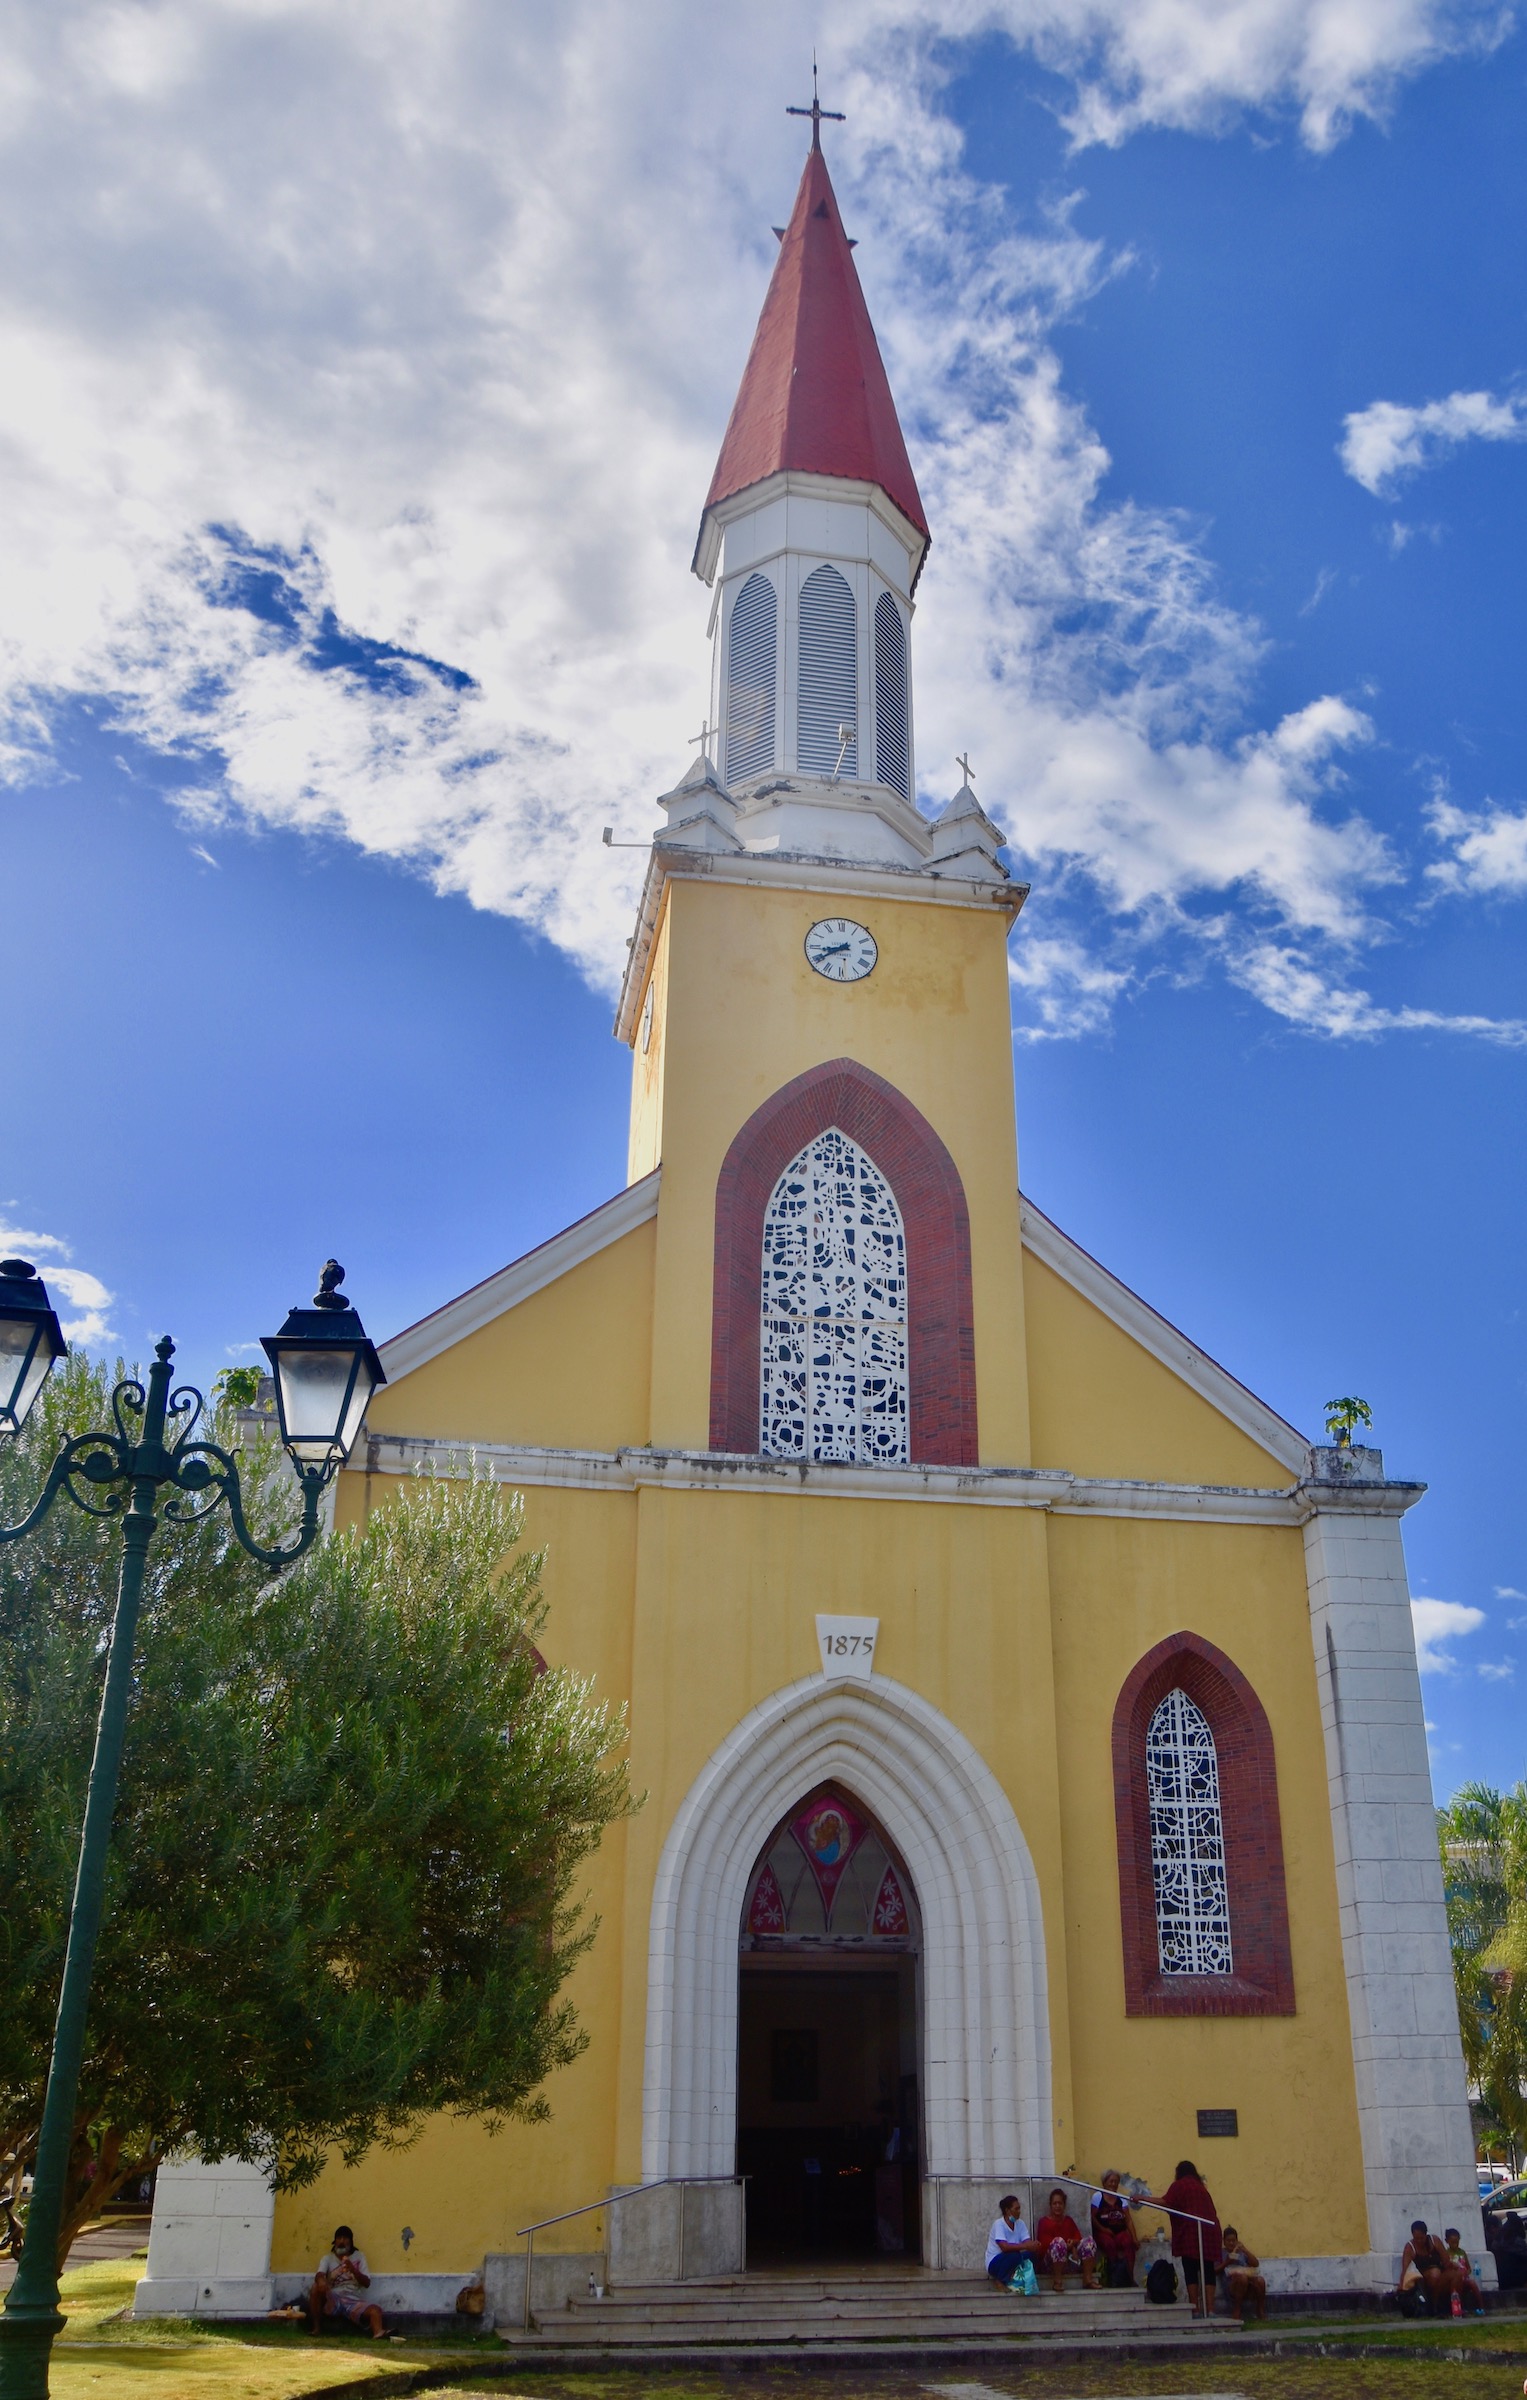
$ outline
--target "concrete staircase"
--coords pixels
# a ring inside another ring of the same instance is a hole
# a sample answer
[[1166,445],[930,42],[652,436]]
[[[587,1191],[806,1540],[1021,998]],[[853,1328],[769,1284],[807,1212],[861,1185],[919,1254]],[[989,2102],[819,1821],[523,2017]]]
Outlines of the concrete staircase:
[[826,2271],[761,2271],[676,2285],[633,2286],[569,2300],[565,2308],[542,2311],[529,2333],[500,2323],[496,2331],[513,2349],[604,2354],[742,2346],[767,2350],[923,2347],[970,2349],[1036,2337],[1047,2341],[1178,2340],[1223,2329],[1196,2323],[1184,2305],[1153,2307],[1139,2290],[1086,2292],[1077,2288],[1028,2300],[996,2289],[983,2274],[934,2271],[900,2265]]

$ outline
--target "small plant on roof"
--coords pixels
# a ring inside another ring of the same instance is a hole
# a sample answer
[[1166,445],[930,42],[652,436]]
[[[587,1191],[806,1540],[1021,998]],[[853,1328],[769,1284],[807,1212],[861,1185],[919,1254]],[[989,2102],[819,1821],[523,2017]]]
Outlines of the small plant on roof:
[[1330,1399],[1325,1405],[1325,1421],[1328,1438],[1336,1447],[1351,1447],[1353,1432],[1359,1425],[1372,1429],[1372,1412],[1365,1400],[1352,1396]]

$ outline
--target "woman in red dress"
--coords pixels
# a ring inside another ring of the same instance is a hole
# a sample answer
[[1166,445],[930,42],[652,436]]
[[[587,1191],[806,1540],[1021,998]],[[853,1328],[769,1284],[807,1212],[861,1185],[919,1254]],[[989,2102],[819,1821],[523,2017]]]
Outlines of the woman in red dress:
[[1068,2268],[1079,2269],[1085,2289],[1096,2289],[1096,2243],[1090,2235],[1084,2235],[1067,2211],[1064,2190],[1058,2187],[1050,2192],[1047,2214],[1040,2219],[1035,2232],[1039,2258],[1049,2269],[1053,2289],[1058,2295],[1063,2291],[1064,2276]]

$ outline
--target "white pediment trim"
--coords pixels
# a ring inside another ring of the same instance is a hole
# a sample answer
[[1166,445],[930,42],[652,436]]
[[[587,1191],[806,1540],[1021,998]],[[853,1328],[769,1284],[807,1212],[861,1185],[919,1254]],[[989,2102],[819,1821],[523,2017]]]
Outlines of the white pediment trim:
[[1034,1256],[1301,1481],[1311,1470],[1311,1446],[1299,1432],[1098,1262],[1023,1195],[1019,1195],[1022,1243]]
[[659,1168],[536,1248],[378,1347],[389,1384],[407,1376],[656,1216],[661,1172]]

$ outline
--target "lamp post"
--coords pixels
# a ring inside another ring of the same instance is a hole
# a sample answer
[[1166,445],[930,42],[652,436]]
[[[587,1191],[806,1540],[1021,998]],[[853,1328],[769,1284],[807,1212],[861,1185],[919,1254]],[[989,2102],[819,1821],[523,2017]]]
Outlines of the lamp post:
[[[88,1513],[118,1520],[123,1540],[117,1595],[87,1801],[22,2260],[0,2316],[0,2400],[48,2400],[50,2350],[65,2321],[58,2307],[57,2249],[118,1776],[125,1735],[136,1629],[147,1557],[161,1511],[170,1521],[193,1522],[226,1501],[239,1545],[274,1573],[304,1555],[318,1535],[320,1498],[349,1449],[373,1392],[386,1378],[355,1309],[337,1289],[344,1271],[329,1260],[311,1307],[291,1310],[279,1334],[262,1343],[273,1366],[282,1439],[297,1472],[303,1505],[297,1535],[284,1549],[262,1548],[246,1526],[237,1462],[215,1442],[195,1439],[203,1397],[188,1385],[171,1391],[172,1340],[159,1341],[146,1383],[125,1379],[112,1392],[113,1429],[80,1434],[62,1444],[32,1510],[14,1527],[0,1528],[0,1543],[20,1540],[39,1525],[61,1493]],[[42,1281],[28,1261],[0,1260],[0,1439],[19,1433],[51,1367],[67,1346]]]

